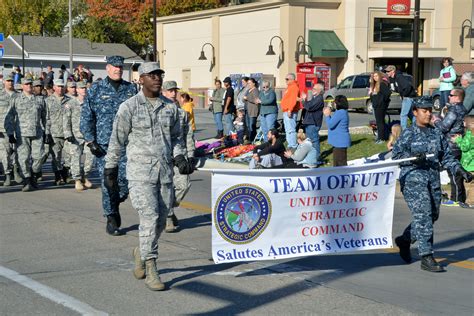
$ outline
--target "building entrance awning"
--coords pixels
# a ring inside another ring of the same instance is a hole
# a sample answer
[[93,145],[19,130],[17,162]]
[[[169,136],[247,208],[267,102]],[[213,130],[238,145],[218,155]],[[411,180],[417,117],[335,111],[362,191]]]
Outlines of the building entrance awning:
[[334,31],[326,30],[309,30],[308,43],[312,50],[313,56],[314,57],[344,58],[347,57],[348,51],[344,45],[335,33]]

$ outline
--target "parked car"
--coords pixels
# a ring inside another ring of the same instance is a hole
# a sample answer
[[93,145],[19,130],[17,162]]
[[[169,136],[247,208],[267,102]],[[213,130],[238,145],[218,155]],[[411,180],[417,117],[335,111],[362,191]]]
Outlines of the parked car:
[[434,110],[439,111],[441,110],[440,96],[440,92],[439,89],[437,89],[431,94],[433,101],[433,106]]
[[[352,109],[360,111],[365,111],[370,114],[373,113],[373,108],[370,100],[368,97],[368,91],[370,84],[369,82],[370,78],[370,73],[361,73],[363,74],[349,76],[344,79],[338,84],[336,86],[325,92],[324,96],[325,100],[331,100],[338,95],[343,95],[347,97],[349,102],[349,109]],[[388,110],[400,112],[401,110],[401,98],[398,94],[393,92],[391,96],[391,101]],[[408,80],[412,81],[412,76],[408,74],[403,74]]]

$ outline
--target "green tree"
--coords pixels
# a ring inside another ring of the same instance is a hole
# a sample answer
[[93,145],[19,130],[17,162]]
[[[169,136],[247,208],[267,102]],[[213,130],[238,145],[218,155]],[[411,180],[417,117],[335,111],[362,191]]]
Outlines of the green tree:
[[[53,36],[61,36],[64,28],[68,22],[68,0],[0,0],[0,29],[7,35],[17,35],[23,32],[34,35]],[[73,17],[77,16],[83,13],[84,9],[84,0],[74,0],[73,13]]]

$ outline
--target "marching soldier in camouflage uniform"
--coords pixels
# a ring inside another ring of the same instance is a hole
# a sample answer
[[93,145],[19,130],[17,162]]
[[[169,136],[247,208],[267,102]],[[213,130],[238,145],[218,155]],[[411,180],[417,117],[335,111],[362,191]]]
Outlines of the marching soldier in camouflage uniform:
[[33,83],[33,94],[36,96],[42,96],[43,84],[44,83],[40,80],[34,80]]
[[24,193],[37,187],[36,180],[42,168],[43,144],[43,139],[44,127],[46,123],[46,114],[44,100],[32,94],[32,79],[22,78],[22,84],[23,92],[15,98],[10,101],[10,107],[5,122],[5,127],[11,144],[16,144],[17,150],[17,154],[20,170],[25,180],[23,189]]
[[[400,250],[400,256],[407,263],[411,263],[410,245],[418,240],[418,252],[421,257],[421,269],[433,272],[442,272],[446,270],[433,259],[433,225],[439,216],[441,198],[440,175],[440,166],[451,171],[453,174],[460,173],[467,182],[472,181],[472,175],[461,167],[459,161],[455,159],[442,132],[430,124],[432,109],[432,102],[423,101],[414,103],[413,112],[417,123],[403,130],[402,134],[395,144],[392,154],[393,160],[414,157],[418,158],[413,161],[400,163],[401,170],[400,175],[401,190],[413,216],[412,223],[407,227],[402,235],[397,237],[395,241]],[[434,154],[434,157],[427,158],[427,154]]]
[[60,79],[55,79],[53,88],[55,93],[46,99],[47,113],[46,134],[45,139],[45,143],[50,145],[50,152],[52,157],[53,169],[55,176],[55,185],[65,184],[66,173],[63,170],[62,157],[65,139],[64,140],[63,121],[64,106],[70,99],[68,96],[64,95],[64,82]]
[[[107,64],[106,68],[108,76],[99,82],[95,82],[89,90],[82,109],[81,115],[80,130],[83,135],[87,145],[91,151],[97,158],[97,166],[101,179],[103,178],[103,173],[105,161],[104,157],[107,151],[113,123],[115,115],[118,111],[119,105],[136,94],[136,89],[134,85],[122,79],[124,57],[116,56],[107,57]],[[107,219],[106,232],[111,235],[118,236],[123,234],[119,228],[121,225],[121,219],[119,211],[119,204],[127,198],[128,194],[128,187],[126,177],[126,159],[125,150],[123,150],[119,164],[119,173],[118,178],[120,191],[115,197],[110,195],[102,182],[102,200],[103,212]]]
[[[43,85],[42,81],[40,80],[33,80],[33,85],[32,83],[33,89],[33,94],[37,97],[45,99],[42,93]],[[43,166],[45,161],[47,160],[49,150],[49,146],[45,144],[44,148],[44,152],[41,165]],[[40,171],[36,180],[39,181],[43,180],[42,175],[42,171]]]
[[[71,161],[71,167],[72,177],[75,182],[75,189],[78,191],[82,191],[86,188],[92,188],[92,184],[87,177],[91,171],[94,163],[94,155],[91,153],[89,148],[85,146],[85,142],[82,134],[80,131],[80,123],[81,111],[86,95],[86,85],[83,81],[76,84],[77,86],[78,97],[73,97],[65,106],[64,121],[64,136],[69,144]],[[81,169],[81,159],[83,152],[85,156],[84,167]]]
[[134,276],[139,279],[146,277],[146,285],[152,290],[165,290],[165,285],[161,282],[156,266],[156,260],[158,256],[158,239],[165,226],[167,216],[173,200],[173,160],[181,172],[185,173],[192,170],[185,157],[186,152],[183,142],[180,120],[176,105],[160,95],[163,71],[159,67],[158,63],[142,63],[138,70],[143,88],[137,95],[122,104],[115,118],[105,165],[104,181],[111,192],[118,191],[118,166],[122,152],[126,147],[127,159],[127,175],[132,205],[137,210],[140,219],[139,234],[139,248],[135,248],[133,252],[135,260]]
[[10,99],[17,97],[17,92],[14,91],[13,86],[13,76],[10,74],[3,78],[4,87],[0,87],[0,160],[2,164],[5,175],[5,180],[2,186],[10,186],[12,180],[14,153],[12,144],[10,144],[8,136],[6,132],[5,125],[5,119],[10,106]]
[[[171,101],[176,104],[180,118],[182,132],[186,147],[188,160],[194,165],[194,154],[195,146],[194,133],[189,124],[189,116],[187,112],[182,109],[177,101],[177,91],[178,89],[176,81],[167,81],[163,83],[162,95]],[[174,170],[173,185],[174,183],[174,200],[173,205],[170,209],[167,220],[165,232],[170,233],[178,231],[179,227],[178,220],[174,212],[174,208],[179,206],[180,203],[191,187],[189,174],[181,174],[175,165]]]
[[[71,177],[71,165],[72,161],[71,152],[72,148],[71,147],[71,143],[66,139],[64,143],[63,154],[63,172],[62,174],[66,183],[72,183],[73,179]],[[72,81],[68,81],[66,87],[66,91],[65,95],[72,99],[76,97],[77,97],[77,87],[76,82]]]

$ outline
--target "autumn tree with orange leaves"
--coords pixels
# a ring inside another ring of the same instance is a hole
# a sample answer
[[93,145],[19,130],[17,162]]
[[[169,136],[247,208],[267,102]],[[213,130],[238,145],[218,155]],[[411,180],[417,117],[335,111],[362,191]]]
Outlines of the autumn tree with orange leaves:
[[[152,22],[153,4],[153,0],[85,0],[88,8],[86,13],[87,19],[84,24],[84,28],[78,32],[81,37],[86,37],[92,41],[105,42],[113,42],[124,43],[132,49],[139,55],[144,56],[151,53],[153,41],[153,27]],[[156,0],[157,4],[157,16],[164,16],[183,13],[215,8],[225,5],[229,1],[215,0]]]

